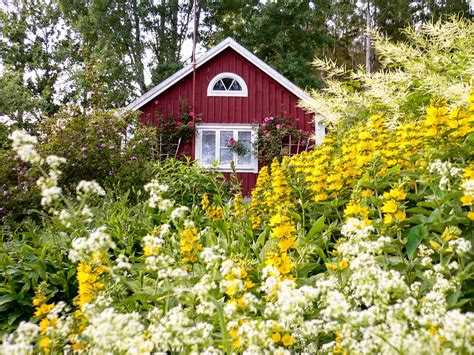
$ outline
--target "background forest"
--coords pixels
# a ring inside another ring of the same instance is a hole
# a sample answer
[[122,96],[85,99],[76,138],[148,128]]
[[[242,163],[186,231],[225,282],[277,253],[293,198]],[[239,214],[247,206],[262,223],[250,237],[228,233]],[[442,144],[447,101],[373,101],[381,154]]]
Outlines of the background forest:
[[[165,0],[161,1],[143,0],[76,0],[30,0],[26,1],[4,0],[0,6],[0,117],[7,117],[22,127],[29,121],[56,114],[63,105],[76,103],[82,107],[120,108],[176,71],[190,59],[190,39],[193,26],[192,1]],[[198,42],[203,51],[229,35],[302,88],[321,88],[325,78],[311,66],[313,58],[330,58],[350,68],[355,68],[365,63],[365,36],[367,25],[397,40],[404,40],[403,28],[430,20],[445,19],[452,14],[468,16],[468,0],[364,0],[296,0],[274,1],[242,0],[197,0]],[[378,68],[377,53],[372,50],[371,55],[374,68]]]

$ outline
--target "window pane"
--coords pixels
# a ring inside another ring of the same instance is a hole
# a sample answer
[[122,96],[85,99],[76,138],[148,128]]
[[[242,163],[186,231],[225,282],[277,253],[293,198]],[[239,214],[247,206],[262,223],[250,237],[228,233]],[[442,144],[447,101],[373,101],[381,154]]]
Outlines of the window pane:
[[238,134],[238,141],[242,143],[246,148],[246,153],[237,157],[237,164],[240,165],[251,165],[252,161],[252,149],[251,136],[251,132],[247,131],[239,131]]
[[234,79],[226,77],[226,78],[221,79],[225,86],[228,91],[232,85],[232,84],[234,81]]
[[234,80],[234,81],[231,86],[229,90],[230,91],[242,91],[242,88],[238,81]]
[[211,165],[216,158],[215,156],[216,146],[216,136],[215,131],[202,131],[202,151],[201,155],[202,161],[204,165]]
[[214,85],[213,90],[220,91],[225,91],[227,90],[222,81],[223,80],[220,80]]
[[228,146],[230,138],[233,138],[233,131],[221,131],[220,134],[220,164],[230,164],[230,163],[233,159],[233,154],[229,147]]

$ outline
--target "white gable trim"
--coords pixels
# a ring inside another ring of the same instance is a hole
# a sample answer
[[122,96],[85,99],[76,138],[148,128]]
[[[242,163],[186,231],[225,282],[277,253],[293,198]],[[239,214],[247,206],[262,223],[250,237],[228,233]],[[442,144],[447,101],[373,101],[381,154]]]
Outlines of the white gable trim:
[[[233,49],[280,84],[302,100],[309,100],[310,98],[306,93],[278,72],[231,38],[227,38],[211,49],[196,60],[196,68],[198,68],[224,50],[229,47]],[[126,110],[136,110],[144,105],[192,72],[193,68],[191,63],[168,78],[140,97],[135,100],[125,107]]]

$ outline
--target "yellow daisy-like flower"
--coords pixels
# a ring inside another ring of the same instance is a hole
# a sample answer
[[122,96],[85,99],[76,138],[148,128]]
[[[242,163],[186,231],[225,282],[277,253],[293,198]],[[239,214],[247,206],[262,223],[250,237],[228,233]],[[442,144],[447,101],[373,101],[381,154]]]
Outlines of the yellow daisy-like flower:
[[46,301],[46,297],[42,295],[37,297],[32,300],[32,304],[35,306],[37,306],[41,304]]
[[468,195],[463,195],[460,199],[460,200],[462,204],[462,206],[468,206],[472,204],[472,197]]
[[281,338],[281,342],[282,342],[284,346],[290,346],[294,344],[294,339],[289,333],[285,333],[285,335]]
[[33,314],[37,317],[39,316],[48,314],[54,307],[56,305],[53,303],[48,305],[46,304],[42,304],[41,306],[37,307],[35,313]]
[[381,212],[390,213],[394,213],[397,211],[398,207],[398,205],[396,201],[392,199],[385,202],[381,209],[383,211]]

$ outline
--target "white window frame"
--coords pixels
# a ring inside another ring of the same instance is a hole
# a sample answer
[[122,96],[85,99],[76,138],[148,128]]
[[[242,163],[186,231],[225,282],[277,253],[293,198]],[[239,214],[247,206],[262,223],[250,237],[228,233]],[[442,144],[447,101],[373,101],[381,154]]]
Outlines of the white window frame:
[[[251,131],[251,165],[238,165],[238,157],[237,153],[233,152],[233,159],[235,166],[236,172],[243,172],[258,173],[258,160],[255,155],[254,148],[254,143],[257,139],[257,129],[255,125],[220,124],[200,124],[196,126],[195,154],[195,158],[200,166],[209,167],[214,166],[202,163],[202,131],[214,131],[215,133],[216,144],[215,151],[215,157],[218,159],[220,155],[220,131],[233,131],[233,139],[238,141],[238,131]],[[216,169],[217,170],[223,172],[231,172],[232,170],[230,164],[219,164]]]
[[[209,83],[207,91],[207,96],[225,96],[244,97],[248,97],[248,91],[247,86],[243,78],[238,75],[234,73],[227,72],[223,72],[215,76]],[[240,85],[242,89],[241,91],[231,91],[213,90],[214,86],[217,82],[224,78],[230,78],[236,80]]]

